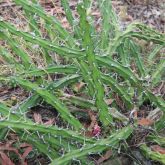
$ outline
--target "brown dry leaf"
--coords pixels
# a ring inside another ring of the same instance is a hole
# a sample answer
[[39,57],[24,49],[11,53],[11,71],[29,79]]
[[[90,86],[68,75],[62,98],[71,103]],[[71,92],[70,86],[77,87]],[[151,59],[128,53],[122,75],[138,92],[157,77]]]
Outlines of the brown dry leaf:
[[10,148],[11,146],[15,141],[16,140],[11,140],[5,143],[0,143],[0,151],[7,150],[8,150],[9,146]]
[[134,113],[134,117],[136,120],[138,116],[138,112],[136,110]]
[[100,135],[101,131],[101,129],[97,122],[97,118],[95,113],[91,111],[88,111],[89,117],[90,115],[91,123],[88,128],[89,131],[86,132],[86,136],[88,136],[92,137],[96,136],[96,137]]
[[48,121],[44,122],[43,122],[41,114],[34,112],[33,117],[34,117],[34,121],[38,124],[51,125],[53,125],[55,122],[55,118],[50,118]]
[[85,83],[81,82],[77,83],[74,85],[74,89],[77,93],[78,92],[84,87]]
[[133,17],[130,15],[126,15],[128,16],[124,19],[127,21],[133,22],[131,21],[133,21]]
[[120,11],[119,16],[122,21],[125,21],[127,17],[127,6],[120,6]]
[[0,151],[0,163],[3,165],[14,165],[14,164],[6,154]]
[[45,121],[44,125],[53,125],[55,122],[55,118],[53,118],[49,119],[46,123]]
[[122,110],[124,110],[124,104],[122,100],[119,96],[118,94],[113,94],[115,100],[117,104],[121,109]]
[[64,28],[69,29],[70,29],[70,26],[66,18],[64,17],[65,18],[61,19],[61,23]]
[[43,124],[43,123],[42,119],[41,114],[34,112],[33,117],[34,117],[34,121],[38,124]]
[[21,165],[27,165],[27,161],[26,163],[25,159],[27,156],[32,150],[32,145],[25,143],[20,144],[19,149],[22,148],[24,149],[24,153],[22,155],[20,154],[18,149],[13,147],[12,145],[15,141],[13,139],[12,141],[8,141],[5,143],[0,144],[0,162],[4,165],[14,165],[14,163],[13,163],[5,152],[7,151],[8,152],[13,152],[19,157],[21,161]]
[[131,68],[135,74],[136,73],[137,73],[136,65],[134,61],[132,61],[131,64]]
[[100,17],[101,15],[99,11],[94,11],[90,14],[93,16]]
[[113,151],[109,150],[105,153],[105,155],[100,158],[99,159],[97,162],[99,164],[105,161],[106,160],[107,160],[112,156],[112,152]]
[[143,119],[138,120],[138,125],[145,126],[149,126],[153,124],[155,122],[153,120],[145,118],[141,118]]
[[[16,141],[8,141],[8,142],[0,144],[0,159],[3,165],[14,165],[12,161],[10,159],[5,152],[6,151],[8,151],[16,153],[17,156],[18,154],[18,156],[21,160],[21,155],[19,154],[18,149],[17,149],[13,147],[12,148],[12,144]],[[26,165],[26,164],[27,163],[23,164]]]
[[53,5],[52,0],[40,0],[39,2],[42,6],[46,5],[52,7]]
[[92,111],[88,110],[90,111],[86,110],[83,110],[88,113],[91,120],[91,121],[90,125],[85,125],[85,127],[89,130],[85,132],[85,135],[88,137],[93,137],[93,130],[95,126],[97,123],[97,119],[96,114]]
[[89,117],[90,115],[91,122],[90,126],[87,128],[90,130],[92,130],[97,122],[97,119],[95,113],[91,111],[88,111]]
[[11,97],[12,102],[13,101],[17,101],[17,97],[14,95],[12,96]]
[[58,7],[55,7],[50,9],[50,14],[53,15],[65,15],[65,13],[62,8]]
[[165,154],[165,148],[160,147],[159,145],[152,145],[151,148],[153,151],[158,152],[161,154]]
[[14,141],[15,143],[15,141],[19,141],[19,139],[18,135],[14,133],[10,133],[9,135],[10,139]]
[[107,105],[111,105],[114,100],[112,99],[106,99],[105,101]]
[[121,5],[121,1],[112,0],[112,3],[113,7],[116,7]]
[[[129,0],[130,1],[130,3],[133,3],[134,5],[149,5],[149,4],[157,3],[157,0]],[[128,0],[127,0],[128,1]],[[132,1],[132,2],[131,1]]]
[[[93,135],[91,131],[86,131],[85,134],[85,136],[91,138],[89,137],[93,137]],[[85,127],[86,127],[86,125],[82,125]]]
[[92,133],[93,136],[97,137],[101,134],[101,130],[100,126],[96,123],[94,126]]
[[25,148],[24,152],[21,157],[22,157],[22,158],[25,162],[25,159],[32,150],[32,145],[25,143],[24,143],[20,145],[20,148]]
[[9,91],[4,89],[5,90],[1,89],[3,90],[2,92],[0,88],[0,96],[2,96],[8,93],[9,93]]
[[0,64],[4,64],[5,62],[5,61],[1,56],[0,58]]

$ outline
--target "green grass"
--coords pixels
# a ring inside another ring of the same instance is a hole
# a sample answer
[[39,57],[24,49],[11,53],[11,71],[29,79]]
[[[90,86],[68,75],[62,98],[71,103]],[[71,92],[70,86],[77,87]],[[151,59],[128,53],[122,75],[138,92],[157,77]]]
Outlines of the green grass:
[[[101,154],[110,149],[115,152],[113,156],[117,155],[116,151],[120,148],[126,152],[129,147],[125,142],[130,140],[137,128],[137,123],[131,124],[128,117],[124,114],[130,114],[133,109],[140,109],[144,102],[148,101],[155,108],[159,108],[162,113],[162,117],[152,128],[155,132],[159,133],[164,126],[164,116],[165,104],[162,96],[158,96],[152,92],[163,80],[165,62],[163,57],[157,56],[159,51],[165,46],[165,36],[147,26],[137,22],[128,25],[124,31],[120,30],[118,18],[114,11],[110,0],[99,0],[97,1],[101,16],[101,30],[99,33],[93,23],[93,19],[90,12],[91,8],[90,1],[84,1],[77,5],[77,11],[79,15],[79,19],[74,18],[71,10],[68,1],[64,0],[61,1],[63,7],[68,21],[71,27],[70,32],[62,27],[59,20],[47,14],[41,6],[34,1],[20,0],[14,0],[14,2],[22,7],[25,16],[29,24],[29,31],[26,32],[17,28],[9,22],[5,21],[0,17],[0,39],[6,42],[6,45],[0,47],[0,56],[12,71],[10,75],[0,74],[0,82],[6,85],[16,86],[24,89],[31,93],[30,97],[20,102],[15,106],[6,107],[5,103],[0,103],[0,117],[2,118],[0,122],[0,139],[5,140],[7,134],[13,131],[18,135],[21,140],[32,144],[35,149],[49,158],[52,164],[70,164],[76,162],[89,162],[93,163],[89,156],[93,154]],[[60,117],[61,123],[68,126],[66,129],[58,126],[49,126],[37,124],[30,119],[26,117],[26,113],[32,108],[44,102],[45,105],[49,104],[57,112]],[[86,137],[85,133],[88,129],[84,126],[79,115],[85,116],[83,109],[95,112],[103,134],[100,138],[101,139]],[[154,153],[147,146],[143,145],[139,149],[143,151],[144,155],[148,158],[164,163],[164,156]],[[142,55],[141,47],[138,43],[142,40],[148,42],[152,42],[155,47],[148,55]],[[43,62],[42,69],[33,59],[29,50],[33,53],[40,52],[40,57]],[[85,84],[83,88],[79,91],[74,91],[74,85],[81,82]],[[161,140],[165,137],[159,138],[152,136],[145,140],[153,139],[160,145],[164,145]],[[47,35],[45,39],[40,28],[40,20],[42,20],[43,27]],[[122,108],[114,97],[114,95],[118,95],[122,104]],[[122,124],[122,128],[116,131],[119,120]],[[106,102],[107,99],[114,100],[110,106]],[[58,55],[59,61],[54,59],[52,54]],[[65,151],[61,158],[60,151],[61,147]],[[32,48],[34,44],[38,46],[34,52]],[[71,94],[66,93],[66,88],[70,90]],[[24,45],[21,44],[19,39],[24,40]],[[72,143],[73,139],[78,145]],[[34,13],[39,18],[37,21]],[[153,62],[159,63],[153,66]],[[130,66],[134,64],[134,69]]]

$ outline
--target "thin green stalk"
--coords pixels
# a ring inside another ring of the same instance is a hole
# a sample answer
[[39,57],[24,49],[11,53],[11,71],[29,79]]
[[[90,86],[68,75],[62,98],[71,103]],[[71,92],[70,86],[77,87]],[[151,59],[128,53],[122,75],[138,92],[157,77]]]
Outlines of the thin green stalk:
[[155,103],[156,106],[160,108],[160,111],[161,109],[164,113],[165,111],[165,104],[164,100],[160,97],[155,95],[151,92],[148,90],[147,90],[144,92],[147,97],[154,103]]
[[18,63],[12,55],[13,54],[8,53],[10,52],[8,51],[4,48],[0,46],[0,55],[5,61],[5,62],[9,64],[9,68],[11,65],[11,69],[14,64],[14,69],[15,67],[17,71],[22,71],[22,70],[24,67],[22,64]]
[[156,135],[152,134],[154,135],[150,135],[147,137],[147,141],[148,139],[149,141],[154,142],[161,146],[165,146],[165,137]]

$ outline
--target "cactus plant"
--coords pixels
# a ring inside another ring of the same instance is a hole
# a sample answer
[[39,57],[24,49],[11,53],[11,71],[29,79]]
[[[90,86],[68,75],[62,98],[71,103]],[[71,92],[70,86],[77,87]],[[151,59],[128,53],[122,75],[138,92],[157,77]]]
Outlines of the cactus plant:
[[[154,130],[159,131],[164,127],[164,114],[165,106],[163,98],[153,93],[153,87],[157,86],[161,81],[164,73],[164,60],[158,60],[157,53],[162,50],[165,44],[165,39],[164,35],[141,23],[134,22],[127,26],[124,30],[120,28],[120,23],[113,9],[111,0],[97,0],[98,7],[101,15],[101,19],[100,32],[95,27],[91,13],[92,1],[84,0],[80,3],[78,3],[76,8],[79,19],[75,18],[67,0],[61,0],[61,4],[63,8],[71,30],[64,29],[57,18],[46,13],[36,0],[29,1],[25,0],[13,0],[16,4],[21,6],[28,21],[29,29],[28,31],[21,30],[10,23],[0,18],[0,39],[5,42],[6,46],[0,46],[0,56],[10,71],[10,74],[4,74],[0,72],[0,82],[10,85],[18,86],[30,92],[30,96],[24,100],[17,103],[17,105],[8,107],[4,103],[0,103],[0,140],[5,140],[7,132],[15,131],[20,139],[30,143],[41,153],[47,156],[50,160],[52,164],[70,164],[76,161],[80,163],[88,162],[93,163],[88,157],[93,153],[102,153],[109,149],[116,151],[120,146],[124,151],[127,148],[126,141],[136,129],[136,121],[132,125],[128,116],[122,113],[123,111],[128,114],[136,108],[139,109],[147,99],[153,107],[157,107],[161,110],[163,115],[159,121],[155,123]],[[26,114],[32,108],[45,103],[49,104],[58,114],[60,118],[65,124],[64,128],[57,126],[49,126],[37,124],[27,117]],[[74,107],[80,111],[86,109],[94,113],[102,132],[98,137],[91,138],[86,136],[88,129],[78,116],[78,112],[71,109],[70,107]],[[146,58],[141,54],[141,47],[136,40],[144,40],[147,42],[152,42],[155,47]],[[154,160],[164,162],[162,155],[153,153],[147,146],[143,145],[140,148],[147,156]],[[37,64],[30,55],[34,53],[39,54],[43,62],[42,67]],[[83,88],[77,92],[74,91],[72,85],[76,85],[83,82]],[[45,37],[40,29],[40,19],[42,19],[42,26],[46,33],[47,37]],[[118,101],[113,96],[118,95],[123,107],[120,107]],[[58,55],[61,60],[55,60],[52,55]],[[115,121],[119,121],[122,128],[116,131],[119,123]],[[32,48],[34,44],[37,45],[36,52]],[[109,99],[114,100],[109,104],[105,101]],[[159,62],[156,67],[151,64],[154,62]],[[21,44],[19,39],[25,43],[25,45]],[[119,143],[124,141],[123,146]],[[133,62],[134,68],[131,67]]]

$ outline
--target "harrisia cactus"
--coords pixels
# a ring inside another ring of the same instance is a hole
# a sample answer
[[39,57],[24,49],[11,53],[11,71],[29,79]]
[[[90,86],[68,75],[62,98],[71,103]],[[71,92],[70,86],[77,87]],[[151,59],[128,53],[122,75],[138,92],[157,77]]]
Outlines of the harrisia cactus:
[[76,119],[74,117],[65,106],[65,105],[62,104],[58,99],[59,98],[57,98],[47,90],[45,89],[40,88],[37,84],[32,83],[26,80],[23,80],[19,78],[15,78],[17,79],[14,79],[17,83],[26,88],[35,92],[42,97],[45,101],[53,106],[59,113],[64,120],[65,120],[77,129],[77,130],[82,128],[82,126],[80,122]]
[[[96,93],[92,93],[93,96],[96,101],[95,102],[97,109],[98,107],[99,117],[100,119],[104,125],[106,125],[111,124],[112,120],[112,115],[108,113],[108,107],[104,100],[104,90],[102,81],[100,75],[101,77],[101,74],[98,68],[94,51],[93,43],[90,30],[92,30],[91,29],[90,25],[87,19],[86,11],[83,5],[81,4],[79,5],[78,6],[78,11],[80,15],[80,27],[82,35],[83,45],[86,51],[86,57],[87,58],[83,59],[87,61],[85,65],[86,65],[86,70],[88,70],[87,75],[93,79],[89,83],[93,83],[93,86],[96,91],[93,91]],[[86,76],[85,74],[84,77]],[[83,63],[85,63],[84,61]],[[88,83],[88,79],[87,82]],[[81,62],[82,64],[82,61]]]
[[144,144],[140,146],[140,148],[145,156],[148,158],[150,158],[155,161],[157,161],[163,164],[165,164],[165,158],[164,154],[160,154],[162,153],[152,151],[151,149]]
[[11,36],[10,36],[6,34],[8,32],[4,33],[6,32],[1,32],[0,35],[1,38],[7,41],[9,45],[10,45],[12,50],[14,51],[16,55],[20,56],[23,62],[23,64],[26,68],[26,69],[30,68],[31,63],[32,64],[31,60],[28,55],[29,54],[26,54],[21,48],[20,50],[19,44],[15,41],[17,40],[12,39]]
[[55,17],[49,16],[45,13],[43,9],[37,4],[35,4],[26,0],[14,0],[16,4],[21,5],[25,10],[26,11],[30,12],[28,13],[36,14],[44,20],[45,20],[45,21],[49,28],[51,28],[51,31],[54,27],[56,31],[57,30],[61,38],[67,42],[70,46],[74,44],[74,40],[72,36],[70,35],[68,31],[67,31],[62,27],[60,23]]
[[81,158],[81,157],[86,155],[89,154],[89,155],[93,153],[100,152],[109,148],[112,149],[118,147],[120,141],[127,139],[130,135],[132,133],[133,129],[129,126],[129,127],[124,128],[116,132],[106,139],[103,139],[99,140],[95,143],[90,145],[87,145],[79,149],[71,151],[72,152],[68,153],[62,157],[57,159],[54,159],[51,164],[52,165],[56,164],[61,165],[68,162],[68,161]]
[[[22,37],[27,41],[31,43],[37,44],[44,48],[48,50],[54,51],[60,55],[64,55],[68,57],[70,54],[70,57],[79,57],[77,58],[84,56],[84,55],[83,51],[73,49],[66,47],[61,46],[53,44],[51,42],[44,39],[40,37],[34,36],[28,33],[21,31],[17,30],[15,27],[8,23],[3,21],[4,20],[0,20],[0,28],[6,29],[13,34],[18,36],[21,37]],[[1,33],[3,33],[2,31]],[[5,34],[5,31],[4,32]]]
[[62,136],[63,138],[65,137],[71,139],[69,140],[73,139],[74,141],[74,139],[79,142],[94,143],[94,140],[90,139],[88,139],[85,137],[84,137],[77,133],[72,131],[60,128],[55,127],[53,126],[49,126],[39,125],[35,123],[29,122],[22,122],[21,124],[17,121],[18,122],[14,121],[10,120],[12,121],[1,121],[0,124],[1,127],[7,127],[15,129],[25,130],[26,132],[26,130],[37,131],[43,133],[49,133],[53,134],[57,136]]
[[[70,26],[69,31],[63,27],[58,19],[46,13],[36,0],[13,0],[16,4],[21,6],[29,26],[29,30],[25,31],[21,30],[10,23],[0,18],[0,39],[5,41],[5,46],[0,46],[0,59],[2,59],[2,64],[10,70],[10,74],[4,74],[0,69],[0,83],[19,87],[30,92],[29,97],[16,105],[8,107],[3,100],[0,104],[0,140],[5,140],[5,138],[10,131],[14,131],[19,137],[21,141],[30,143],[41,153],[47,156],[50,160],[52,164],[69,164],[75,162],[93,164],[88,158],[92,153],[98,154],[103,154],[107,149],[116,150],[124,145],[118,145],[129,138],[134,130],[134,125],[129,126],[130,120],[127,115],[136,107],[139,109],[144,106],[144,102],[149,102],[153,108],[158,108],[162,111],[162,115],[152,128],[158,133],[164,128],[165,112],[165,105],[162,96],[153,93],[153,88],[159,85],[163,78],[164,72],[164,61],[161,52],[165,44],[165,39],[164,35],[140,23],[133,23],[129,25],[123,30],[113,9],[111,0],[96,0],[101,16],[100,32],[95,26],[94,19],[91,14],[93,5],[91,0],[85,0],[76,7],[79,17],[75,18],[68,0],[61,0],[61,5],[63,8],[68,22]],[[61,118],[65,123],[63,128],[56,126],[47,126],[43,124],[37,124],[27,117],[26,113],[34,107],[46,103],[56,110]],[[164,158],[161,154],[153,152],[149,147],[143,144],[140,148],[146,157],[162,163],[164,163]],[[140,45],[136,42],[138,39],[147,41],[153,43],[154,47],[153,51],[144,56]],[[100,130],[100,136],[92,138],[86,135],[94,136],[92,132],[95,126],[99,126]],[[91,121],[84,123],[89,110],[95,116],[91,116]],[[43,64],[37,64],[33,58],[36,54],[40,57]],[[160,145],[164,145],[161,138],[150,138]],[[74,92],[73,85],[82,88],[78,92]],[[34,52],[32,48],[34,44],[38,46]],[[126,145],[121,149],[126,152]],[[122,128],[116,132],[117,126]],[[157,66],[152,64],[159,62]],[[20,37],[23,44],[19,42]],[[109,104],[106,100],[111,100]],[[44,32],[40,29],[41,25]],[[80,87],[83,82],[83,88]],[[115,99],[114,95],[119,97]]]

